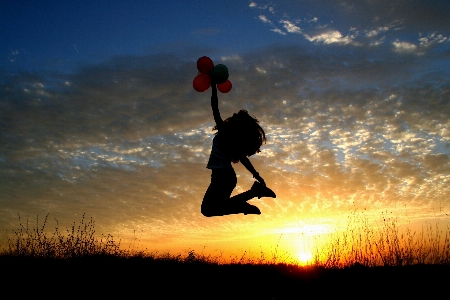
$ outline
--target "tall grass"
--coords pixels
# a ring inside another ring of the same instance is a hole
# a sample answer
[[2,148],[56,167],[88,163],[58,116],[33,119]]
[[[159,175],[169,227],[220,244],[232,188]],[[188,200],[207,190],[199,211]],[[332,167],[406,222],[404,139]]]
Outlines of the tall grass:
[[[428,264],[439,265],[450,265],[450,228],[443,230],[439,228],[439,224],[432,225],[427,223],[420,232],[414,232],[408,228],[401,231],[396,219],[383,216],[382,226],[373,227],[364,216],[352,215],[344,231],[335,233],[323,241],[316,239],[313,259],[309,266],[332,268],[340,268],[358,265],[370,267],[381,266],[402,266]],[[28,217],[24,225],[19,215],[19,229],[13,232],[13,238],[8,238],[8,247],[1,252],[1,256],[63,259],[80,258],[92,256],[104,256],[122,258],[142,257],[160,261],[166,261],[175,263],[234,264],[266,265],[271,264],[292,264],[296,260],[291,258],[289,254],[278,251],[278,244],[272,254],[266,254],[262,251],[257,255],[251,255],[245,251],[241,255],[225,258],[222,251],[217,255],[199,253],[189,249],[185,255],[164,253],[150,252],[146,250],[122,249],[120,242],[115,241],[112,235],[101,235],[97,237],[95,230],[95,223],[92,218],[86,221],[84,214],[79,224],[73,223],[71,227],[61,232],[58,226],[58,221],[53,233],[49,234],[45,229],[48,218],[48,214],[40,225],[38,216],[34,227],[30,227]]]
[[8,249],[3,251],[2,255],[6,256],[45,258],[52,258],[65,259],[90,256],[94,255],[113,256],[123,256],[127,253],[120,249],[120,242],[116,242],[111,235],[103,236],[99,238],[95,236],[95,224],[92,218],[86,222],[84,213],[78,225],[75,223],[68,229],[63,232],[58,228],[58,220],[54,232],[50,235],[46,233],[45,229],[48,218],[48,214],[44,219],[42,224],[39,224],[39,218],[37,215],[35,228],[30,226],[28,217],[24,225],[19,214],[19,229],[13,232],[14,238],[8,238]]
[[355,265],[361,265],[370,267],[379,266],[402,266],[430,264],[450,265],[450,229],[447,225],[446,231],[441,229],[438,222],[434,225],[427,222],[419,233],[408,228],[401,230],[398,220],[384,215],[381,226],[375,227],[362,215],[353,214],[349,219],[347,227],[343,232],[332,234],[324,244],[318,241],[314,251],[314,265],[319,266],[338,268]]

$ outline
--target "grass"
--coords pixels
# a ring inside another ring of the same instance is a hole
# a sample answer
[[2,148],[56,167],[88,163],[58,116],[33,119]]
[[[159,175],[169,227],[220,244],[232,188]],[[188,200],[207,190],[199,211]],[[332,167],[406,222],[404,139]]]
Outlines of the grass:
[[14,232],[15,239],[8,238],[8,249],[3,251],[2,256],[44,258],[67,259],[96,255],[121,257],[129,254],[125,251],[120,249],[120,244],[115,241],[111,235],[101,235],[100,239],[95,236],[95,222],[91,219],[86,222],[84,214],[78,226],[75,222],[70,229],[66,229],[65,232],[61,232],[58,226],[58,221],[54,232],[49,236],[45,231],[45,227],[48,219],[48,215],[45,217],[42,225],[39,224],[39,217],[37,217],[35,227],[30,228],[28,218],[23,225],[19,214],[19,229]]
[[[350,215],[346,230],[331,235],[324,241],[316,240],[313,258],[309,266],[329,268],[343,268],[357,265],[369,267],[384,266],[405,266],[429,264],[434,265],[450,265],[450,230],[448,226],[445,231],[439,228],[439,224],[427,224],[423,227],[421,232],[414,232],[410,229],[401,230],[396,219],[383,216],[382,226],[372,227],[364,216],[355,214]],[[179,254],[175,255],[167,253],[148,252],[147,249],[122,248],[119,241],[114,240],[112,234],[96,236],[95,223],[92,219],[86,220],[84,214],[79,224],[73,223],[71,227],[61,231],[57,219],[54,233],[48,234],[45,229],[49,215],[46,215],[41,225],[37,216],[35,226],[31,227],[28,218],[24,224],[19,215],[19,229],[13,232],[13,238],[8,238],[8,246],[0,252],[1,257],[16,257],[66,259],[80,258],[92,256],[99,256],[121,258],[130,258],[137,257],[163,261],[216,264],[220,265],[227,264],[294,264],[288,253],[278,253],[278,245],[272,254],[268,256],[261,251],[259,256],[250,256],[245,251],[239,256],[224,258],[222,254],[216,255],[207,255],[190,250],[183,255]]]
[[[75,295],[89,297],[128,297],[141,296],[143,292],[155,299],[193,298],[198,299],[287,299],[304,298],[306,294],[316,297],[334,296],[345,291],[346,298],[359,298],[367,294],[394,297],[416,296],[425,291],[428,297],[439,294],[441,285],[446,285],[448,278],[439,274],[448,274],[450,270],[449,230],[443,232],[436,226],[426,226],[422,232],[401,231],[395,219],[384,218],[382,226],[371,228],[366,219],[358,219],[341,234],[337,234],[315,249],[315,257],[310,266],[301,266],[290,263],[277,249],[268,257],[261,252],[259,258],[245,254],[226,259],[221,255],[208,255],[191,250],[184,254],[155,253],[131,249],[122,249],[120,244],[110,235],[95,235],[95,221],[83,218],[80,222],[63,231],[57,225],[53,234],[46,233],[47,215],[42,222],[37,217],[35,226],[31,227],[28,218],[24,224],[19,217],[19,228],[8,241],[8,247],[0,253],[0,263],[4,277],[1,282],[4,286],[23,296],[28,293],[32,296],[40,294],[57,297]],[[52,293],[42,293],[46,288]]]
[[450,228],[448,227],[444,230],[440,227],[438,222],[434,224],[426,223],[419,232],[413,231],[409,228],[401,230],[397,219],[383,215],[381,225],[377,227],[370,225],[366,217],[354,213],[349,219],[347,227],[343,232],[334,234],[326,243],[317,242],[313,265],[331,268],[340,268],[355,265],[360,265],[369,267],[382,266],[391,266],[434,265],[450,265]]

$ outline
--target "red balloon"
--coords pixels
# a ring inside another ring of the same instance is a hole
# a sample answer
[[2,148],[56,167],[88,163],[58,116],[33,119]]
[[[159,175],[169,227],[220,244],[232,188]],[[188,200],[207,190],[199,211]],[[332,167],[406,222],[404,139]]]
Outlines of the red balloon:
[[193,88],[198,92],[205,92],[211,85],[211,80],[208,74],[200,74],[196,76],[193,81]]
[[204,57],[199,58],[197,62],[197,67],[201,74],[209,74],[214,67],[213,61],[208,57],[206,56],[202,56]]
[[231,82],[228,80],[226,81],[225,82],[221,84],[217,84],[217,88],[220,92],[224,93],[228,93],[232,88],[232,86]]

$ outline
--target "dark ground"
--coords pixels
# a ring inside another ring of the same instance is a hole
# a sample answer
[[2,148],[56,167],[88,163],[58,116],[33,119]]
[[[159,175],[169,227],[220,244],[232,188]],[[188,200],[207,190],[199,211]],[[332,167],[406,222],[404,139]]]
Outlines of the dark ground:
[[65,260],[7,257],[0,257],[2,295],[8,295],[20,299],[31,297],[58,299],[128,299],[132,298],[149,299],[321,299],[329,298],[344,299],[389,299],[426,298],[450,299],[450,266],[436,265],[421,265],[398,267],[368,267],[356,266],[343,269],[328,269],[316,267],[305,268],[286,265],[218,265],[201,262],[184,262],[162,261],[145,258],[87,257],[76,259]]

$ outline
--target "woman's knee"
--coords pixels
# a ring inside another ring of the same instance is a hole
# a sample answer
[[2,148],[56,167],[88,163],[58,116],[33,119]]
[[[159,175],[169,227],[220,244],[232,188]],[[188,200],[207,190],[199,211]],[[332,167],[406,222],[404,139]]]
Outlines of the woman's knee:
[[214,211],[214,210],[210,205],[206,205],[202,204],[201,207],[201,213],[206,217],[210,217],[215,216]]

